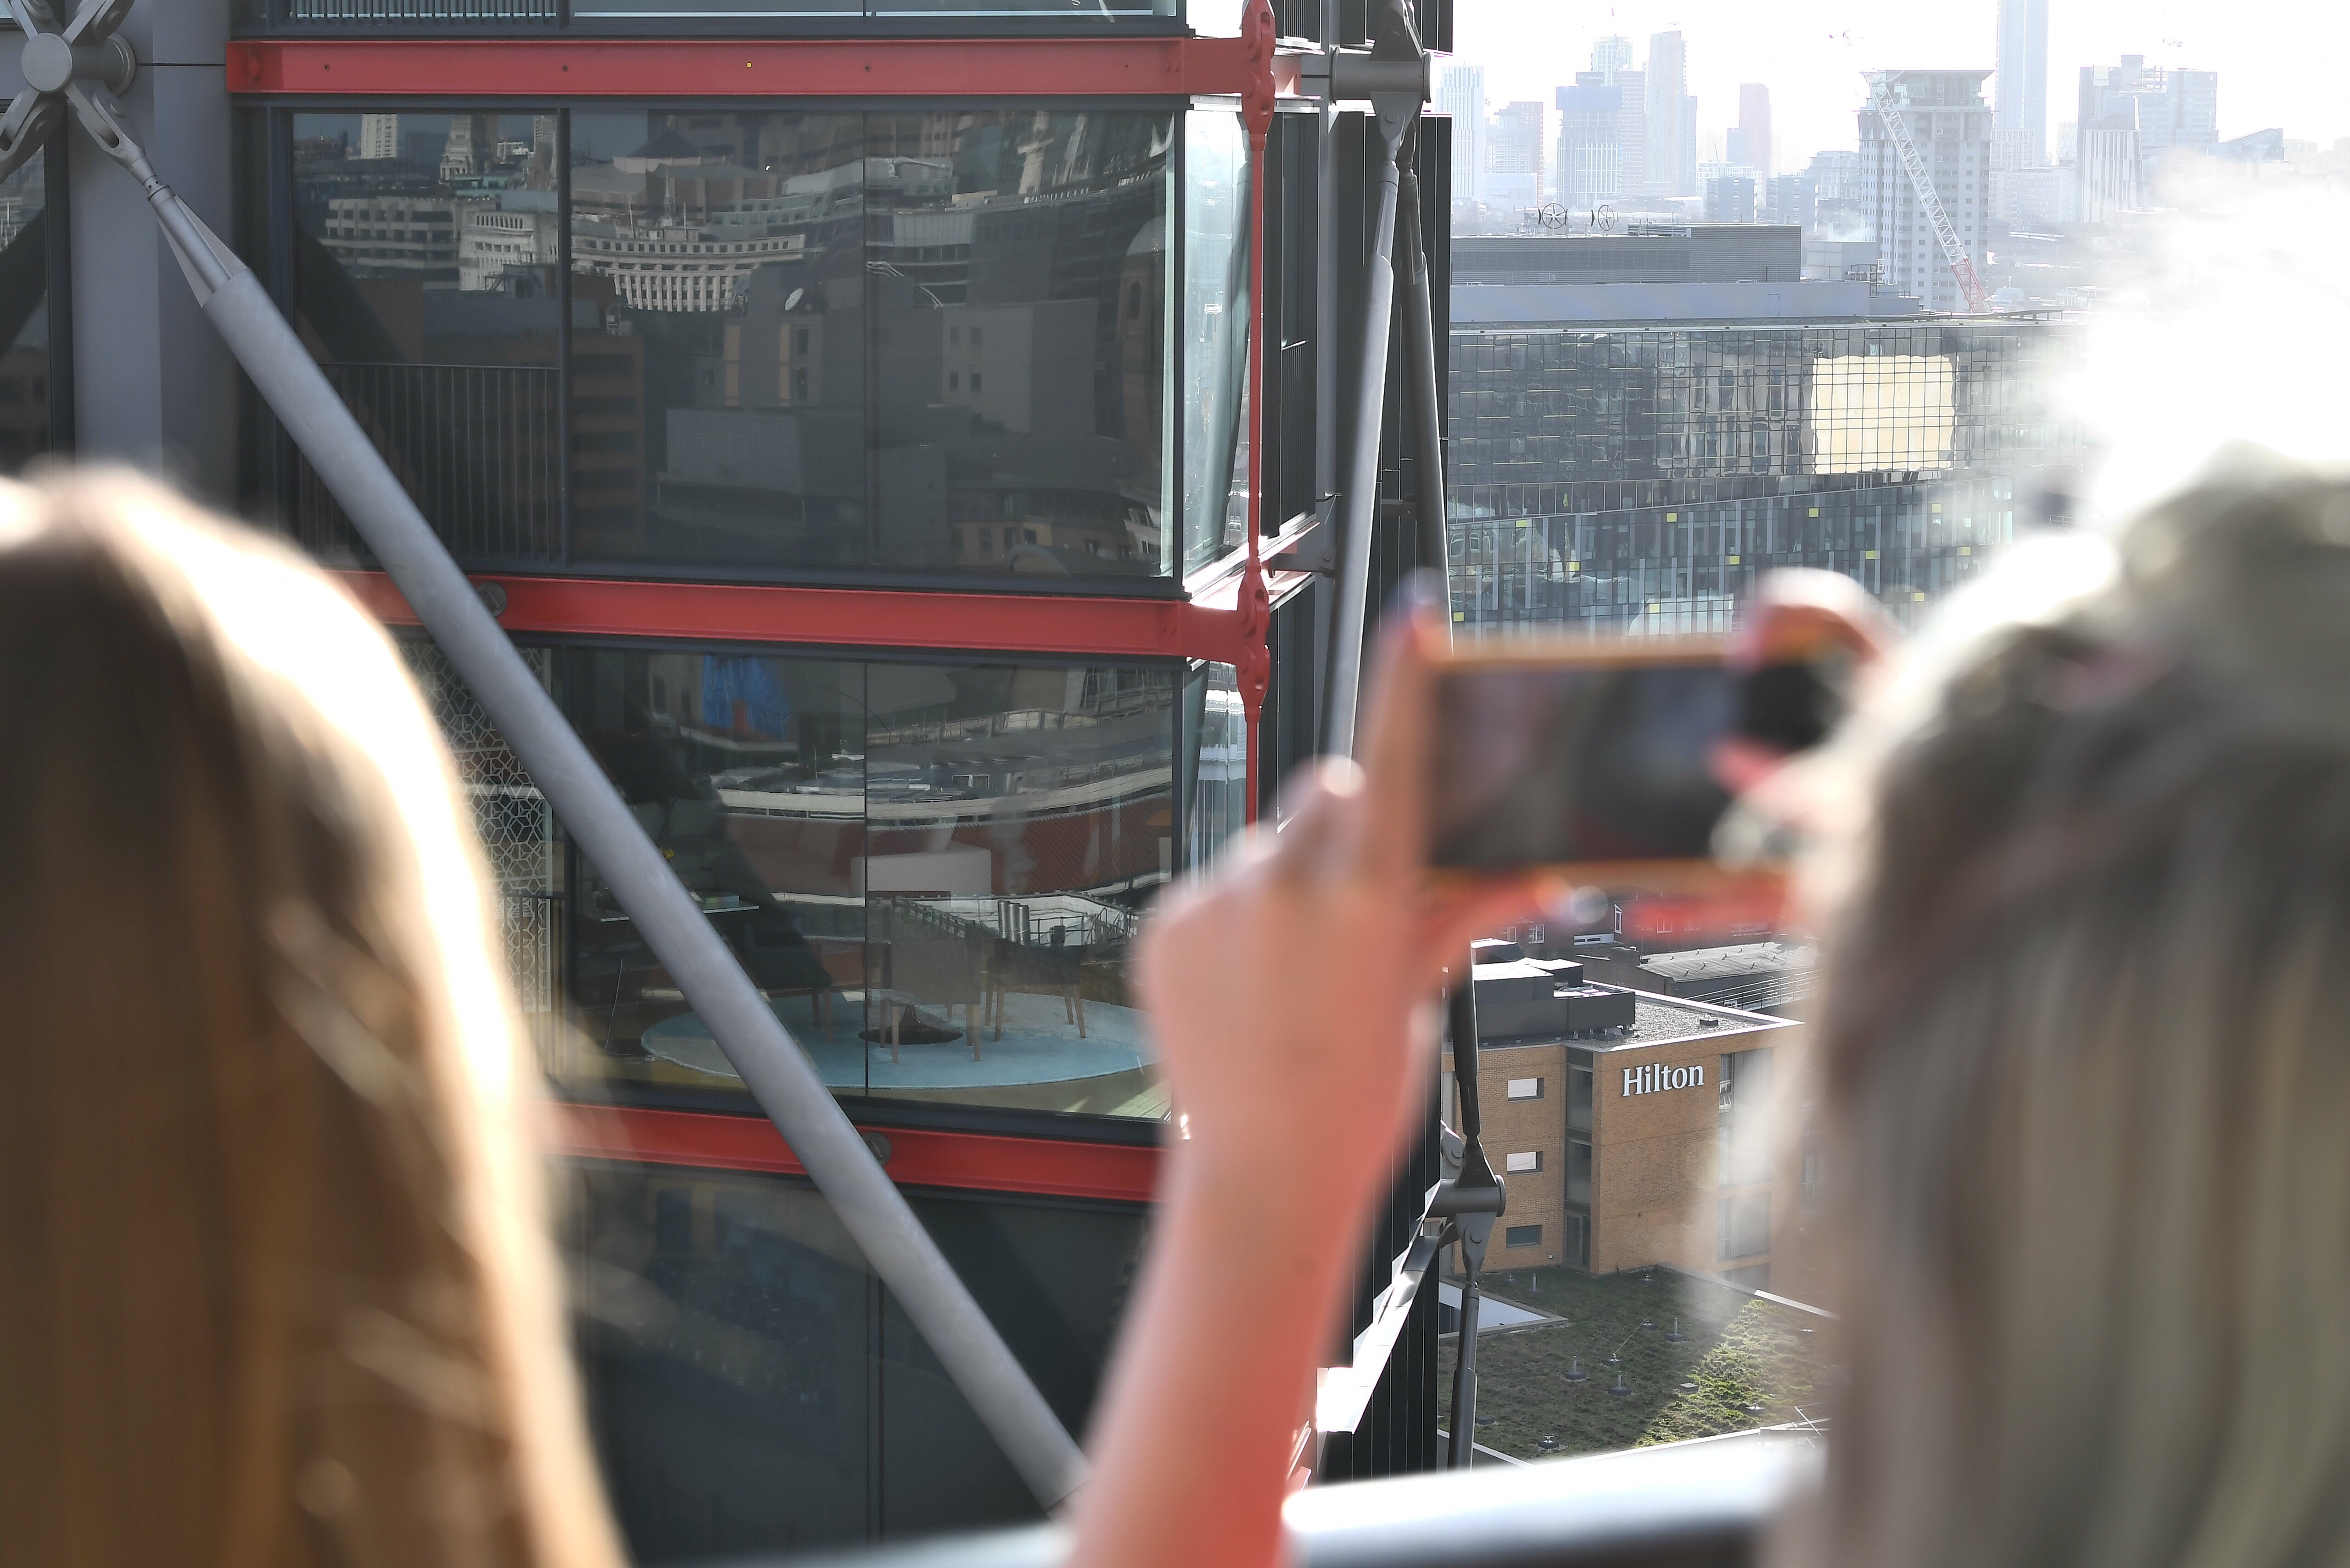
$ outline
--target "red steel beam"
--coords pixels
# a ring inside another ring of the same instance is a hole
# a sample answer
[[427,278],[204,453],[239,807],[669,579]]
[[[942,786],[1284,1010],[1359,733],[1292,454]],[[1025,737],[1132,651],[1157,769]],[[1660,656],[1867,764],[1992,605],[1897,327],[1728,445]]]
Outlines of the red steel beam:
[[[474,581],[495,584],[505,597],[498,620],[511,632],[1079,656],[1105,659],[1185,657],[1234,664],[1249,647],[1249,630],[1232,600],[1237,581],[1226,581],[1193,601],[1041,595],[1021,595],[477,575]],[[417,625],[417,618],[388,576],[380,572],[346,571],[336,574],[366,610],[386,624]],[[1311,580],[1304,574],[1272,573],[1276,604]]]
[[[1248,88],[1253,71],[1244,41],[1234,37],[706,40],[556,38],[471,40],[325,39],[236,40],[226,46],[226,87],[233,94],[392,95],[424,97],[868,97],[972,98],[1239,94]],[[1276,57],[1272,67],[1277,94],[1295,95],[1299,72],[1295,57]]]
[[[884,1168],[900,1185],[1146,1203],[1153,1197],[1160,1154],[1156,1147],[885,1127],[862,1129],[887,1138],[889,1151]],[[550,1152],[563,1158],[600,1159],[692,1168],[806,1175],[772,1124],[764,1118],[557,1102]]]

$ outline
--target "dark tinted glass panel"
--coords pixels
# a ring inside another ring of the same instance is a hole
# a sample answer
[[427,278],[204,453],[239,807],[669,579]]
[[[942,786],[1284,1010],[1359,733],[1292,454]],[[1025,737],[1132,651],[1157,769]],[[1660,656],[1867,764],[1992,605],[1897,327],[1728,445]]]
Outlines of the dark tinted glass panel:
[[874,666],[868,766],[867,861],[856,870],[867,898],[868,962],[864,1000],[868,1093],[900,1097],[1125,1116],[1163,1116],[1167,1101],[1125,979],[1128,950],[1142,909],[1174,867],[1175,671],[1164,669]]
[[47,265],[49,229],[45,202],[45,153],[36,152],[0,184],[0,343],[6,346],[0,353],[0,471],[13,471],[52,447]]
[[[456,551],[466,556],[551,558],[559,554],[560,487],[556,376],[559,246],[555,114],[401,112],[305,113],[293,116],[294,287],[296,324],[328,376],[430,521]],[[330,555],[348,550],[351,539],[334,503],[297,455],[286,509],[303,542]]]
[[580,1350],[598,1449],[615,1511],[639,1562],[865,1539],[871,1532],[875,1418],[871,1361],[876,1292],[862,1257],[820,1195],[803,1184],[686,1170],[597,1167],[579,1171],[573,1195],[573,1294],[582,1314]]
[[1065,576],[1148,576],[1164,570],[1168,488],[1164,344],[1170,118],[1163,114],[1034,110],[874,115],[868,121],[868,264],[879,317],[880,521],[878,564]]
[[1570,1139],[1565,1146],[1565,1189],[1566,1202],[1587,1205],[1592,1202],[1593,1153],[1592,1144]]
[[571,124],[572,269],[582,332],[574,341],[574,550],[584,558],[857,566],[868,558],[866,329],[868,288],[862,259],[862,115],[719,111],[677,114],[574,114]]
[[[570,650],[566,695],[575,724],[784,1022],[840,1093],[1060,1111],[1158,1117],[1166,1106],[1124,977],[1128,946],[1141,909],[1173,867],[1176,671],[1163,669],[908,665],[695,652]],[[579,1023],[596,1046],[581,1071],[632,1082],[740,1090],[721,1053],[592,867],[581,865],[574,886],[571,984]]]
[[[567,1228],[594,1438],[615,1508],[636,1561],[653,1563],[853,1542],[1035,1518],[1034,1501],[895,1301],[881,1288],[823,1199],[803,1181],[687,1169],[595,1166],[576,1170]],[[1062,1421],[1082,1437],[1141,1245],[1140,1214],[1067,1206],[915,1197],[916,1212]]]
[[574,344],[574,547],[582,557],[617,561],[1141,577],[1166,571],[1165,520],[1170,494],[1166,239],[1172,118],[1163,113],[936,110],[910,114],[754,112],[579,114],[572,119],[572,268],[594,328]]
[[1566,1117],[1567,1125],[1571,1129],[1587,1132],[1591,1130],[1593,1112],[1593,1069],[1570,1065],[1567,1075],[1567,1097]]
[[[917,1197],[916,1212],[1066,1428],[1082,1440],[1142,1246],[1145,1224],[1139,1212]],[[886,1290],[882,1293],[879,1462],[881,1533],[893,1537],[1034,1519],[1034,1500],[896,1301]]]

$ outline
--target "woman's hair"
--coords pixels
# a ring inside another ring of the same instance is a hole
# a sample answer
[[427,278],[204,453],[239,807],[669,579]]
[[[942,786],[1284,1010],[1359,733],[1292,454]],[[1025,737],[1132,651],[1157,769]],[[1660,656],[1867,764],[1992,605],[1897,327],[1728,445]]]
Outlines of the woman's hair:
[[579,1419],[533,1139],[536,1082],[490,957],[482,877],[447,756],[390,641],[316,571],[148,484],[120,475],[0,485],[0,1529],[10,1560],[55,1563],[608,1564],[620,1560]]
[[1823,1554],[1836,1565],[2249,1568],[2350,1557],[2350,488],[2343,472],[2235,448],[2181,492],[2105,538],[2075,535],[2020,546],[1965,597],[1844,749],[1872,754],[1866,828],[1835,936],[1820,1038],[1845,1264],[1838,1285],[1850,1381],[1831,1447]]

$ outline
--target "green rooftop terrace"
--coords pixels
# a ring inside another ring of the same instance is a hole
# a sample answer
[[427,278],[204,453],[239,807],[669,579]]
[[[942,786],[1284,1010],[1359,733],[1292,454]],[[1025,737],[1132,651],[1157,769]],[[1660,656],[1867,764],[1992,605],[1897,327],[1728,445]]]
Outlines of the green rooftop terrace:
[[[1832,1363],[1834,1321],[1718,1284],[1661,1269],[1595,1277],[1563,1268],[1499,1272],[1480,1277],[1483,1292],[1556,1320],[1485,1333],[1479,1339],[1477,1416],[1477,1442],[1505,1456],[1526,1460],[1629,1448],[1829,1417],[1837,1373]],[[1458,1343],[1456,1334],[1441,1342],[1439,1373],[1440,1424],[1450,1429],[1451,1381]],[[1626,1395],[1610,1393],[1620,1374]]]

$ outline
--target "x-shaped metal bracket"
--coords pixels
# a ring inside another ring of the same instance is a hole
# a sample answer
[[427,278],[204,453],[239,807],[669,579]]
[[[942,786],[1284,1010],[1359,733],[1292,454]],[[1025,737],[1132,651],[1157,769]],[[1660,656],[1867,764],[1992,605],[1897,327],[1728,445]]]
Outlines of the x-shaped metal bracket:
[[126,92],[136,74],[137,60],[130,45],[117,31],[134,0],[87,0],[61,28],[46,0],[6,0],[7,9],[25,36],[20,67],[26,84],[0,118],[0,179],[16,171],[46,140],[69,108],[109,155],[129,165],[126,151],[142,164],[146,161],[123,132],[108,96]]

